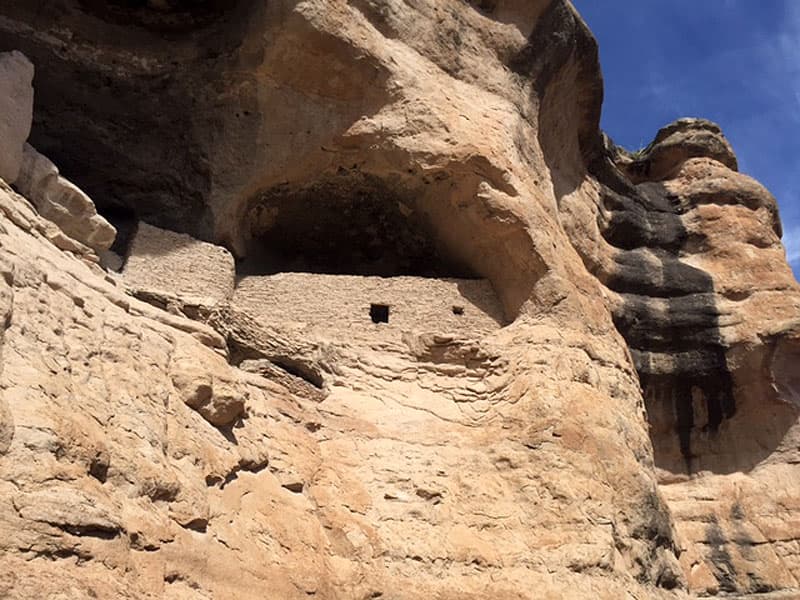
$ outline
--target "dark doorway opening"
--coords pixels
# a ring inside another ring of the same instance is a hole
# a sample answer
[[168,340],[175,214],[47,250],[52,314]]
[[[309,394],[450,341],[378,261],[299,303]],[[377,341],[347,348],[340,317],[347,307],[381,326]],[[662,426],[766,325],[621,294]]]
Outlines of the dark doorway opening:
[[390,306],[383,304],[371,304],[370,309],[370,316],[374,324],[375,323],[389,323]]

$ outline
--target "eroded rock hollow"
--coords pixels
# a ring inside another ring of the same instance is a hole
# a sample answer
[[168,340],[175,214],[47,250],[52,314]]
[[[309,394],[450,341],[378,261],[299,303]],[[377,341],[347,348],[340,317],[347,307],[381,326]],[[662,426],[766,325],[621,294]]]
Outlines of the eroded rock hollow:
[[603,90],[596,41],[566,0],[236,0],[64,0],[50,3],[10,2],[0,6],[0,307],[5,322],[0,345],[0,596],[12,598],[662,598],[717,594],[790,594],[800,589],[800,430],[800,290],[785,260],[776,201],[761,185],[737,170],[736,156],[718,125],[688,118],[666,127],[636,156],[618,147],[598,129]]

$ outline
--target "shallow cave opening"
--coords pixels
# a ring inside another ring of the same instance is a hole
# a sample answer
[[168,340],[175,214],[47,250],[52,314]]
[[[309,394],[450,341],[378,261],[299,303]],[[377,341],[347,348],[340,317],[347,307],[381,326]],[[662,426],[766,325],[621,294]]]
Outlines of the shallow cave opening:
[[209,25],[238,3],[231,0],[79,0],[80,6],[86,11],[108,22],[123,25],[133,25],[166,32],[182,32]]
[[222,10],[230,4],[230,0],[81,0],[82,4],[95,10],[115,10],[119,11],[148,10],[167,13],[172,12],[194,13],[199,15]]
[[287,186],[272,189],[256,198],[246,216],[245,230],[249,233],[245,256],[238,261],[238,275],[268,275],[284,272],[393,277],[398,276],[413,276],[443,278],[476,279],[480,276],[435,240],[424,214],[416,208],[413,199],[382,181],[371,178],[344,176],[298,189]]

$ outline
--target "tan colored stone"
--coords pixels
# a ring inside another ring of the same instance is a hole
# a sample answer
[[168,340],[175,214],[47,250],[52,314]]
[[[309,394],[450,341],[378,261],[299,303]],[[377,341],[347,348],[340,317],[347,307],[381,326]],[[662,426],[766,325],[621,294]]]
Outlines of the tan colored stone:
[[30,133],[33,114],[33,91],[32,82],[34,74],[33,64],[19,51],[0,53],[0,179],[4,179],[9,184],[13,184],[17,179],[23,160],[23,147]]
[[[605,382],[635,390],[630,370],[614,363],[614,351],[579,334],[540,323],[462,332],[454,338],[435,333],[410,346],[403,339],[339,341],[327,364],[325,398],[290,392],[279,381],[228,367],[223,357],[187,334],[190,322],[123,295],[103,273],[51,245],[34,225],[41,220],[20,196],[2,191],[4,257],[14,273],[12,325],[4,337],[3,396],[14,418],[16,434],[0,468],[0,480],[15,482],[0,492],[22,510],[0,513],[4,561],[18,576],[7,584],[9,597],[59,593],[116,597],[306,597],[309,593],[328,598],[390,594],[401,588],[418,597],[460,595],[514,597],[537,581],[529,597],[557,597],[565,584],[613,598],[635,583],[637,556],[648,555],[648,543],[629,536],[617,562],[611,524],[622,532],[654,517],[633,507],[617,512],[627,501],[610,490],[654,492],[654,482],[629,447],[634,442],[644,451],[648,443],[643,427],[632,428],[622,443],[613,424],[639,410],[624,400],[598,414],[611,389]],[[560,426],[536,447],[523,445],[521,434],[531,423],[555,420]],[[588,476],[597,460],[614,467],[611,486]],[[228,426],[230,398],[248,398],[239,423]],[[304,343],[328,344],[321,329],[300,334]],[[622,579],[596,582],[593,573],[614,569]],[[665,555],[653,561],[651,578],[673,559]],[[59,560],[60,577],[50,577],[49,556]],[[586,439],[589,414],[598,435]],[[581,348],[584,344],[602,362],[594,363]],[[34,587],[29,575],[48,576]]]
[[23,195],[28,198],[44,218],[54,223],[68,236],[97,251],[107,250],[114,241],[117,232],[102,216],[98,215],[94,203],[82,190],[60,175],[58,168],[46,157],[35,150],[31,145],[26,143],[24,149],[19,175],[15,182],[16,189]]
[[228,300],[233,293],[235,272],[233,259],[230,253],[222,247],[196,240],[186,235],[160,229],[144,223],[139,223],[123,271],[125,285],[141,294],[158,294],[173,298],[180,297],[183,301],[211,305]]
[[214,426],[229,426],[243,415],[245,407],[245,392],[231,376],[226,361],[217,354],[205,348],[193,348],[182,345],[176,351],[171,364],[172,380],[177,392],[186,405],[196,410]]
[[735,171],[736,161],[719,128],[706,122],[681,121],[662,130],[639,162],[628,162],[631,156],[616,156],[617,164],[630,179],[614,179],[611,168],[595,183],[584,184],[562,202],[571,236],[588,267],[610,288],[607,297],[640,372],[660,486],[677,526],[681,563],[692,594],[754,593],[796,589],[796,502],[790,488],[798,475],[795,466],[798,412],[794,364],[799,347],[800,289],[785,261],[775,198],[757,182]]
[[[332,335],[343,332],[354,338],[379,335],[385,331],[416,331],[434,328],[440,334],[461,335],[498,330],[504,321],[503,310],[489,281],[481,280],[438,279],[415,277],[364,277],[300,273],[282,273],[273,276],[245,277],[238,284],[232,300],[233,307],[264,322],[281,324],[290,329],[304,328],[318,332],[328,331]],[[373,321],[373,317],[379,320],[385,315],[370,314],[381,307],[387,307],[386,323]]]
[[[0,456],[0,589],[7,597],[232,598],[681,598],[694,593],[793,593],[800,573],[796,377],[799,290],[784,263],[774,197],[735,169],[735,158],[718,127],[705,121],[678,122],[661,131],[650,149],[651,168],[638,171],[603,142],[598,130],[602,85],[595,41],[568,1],[479,2],[374,0],[207,4],[162,2],[134,6],[65,0],[57,6],[3,5],[0,31],[45,55],[42,82],[58,88],[40,108],[47,140],[66,138],[97,198],[163,227],[140,224],[121,277],[111,277],[19,196],[0,183],[0,314],[4,314],[1,393],[6,450]],[[389,324],[371,322],[370,304],[389,305]]]
[[617,156],[617,164],[634,183],[645,181],[659,181],[673,178],[677,170],[688,160],[699,157],[712,159],[734,171],[738,171],[738,162],[733,150],[718,125],[703,119],[684,118],[676,121],[660,130],[651,144],[635,155],[622,150]]

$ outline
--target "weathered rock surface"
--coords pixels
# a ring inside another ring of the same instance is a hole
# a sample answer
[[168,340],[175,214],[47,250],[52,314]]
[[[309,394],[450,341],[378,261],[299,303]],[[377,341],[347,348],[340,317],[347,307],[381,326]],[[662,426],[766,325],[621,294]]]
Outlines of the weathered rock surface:
[[[315,343],[333,345],[325,397],[289,391],[279,380],[231,367],[196,339],[215,339],[203,326],[164,312],[126,296],[98,270],[50,245],[36,230],[37,217],[21,197],[3,191],[5,297],[13,298],[10,324],[3,341],[3,397],[14,420],[14,438],[2,461],[5,505],[17,510],[2,513],[4,584],[10,598],[67,591],[75,597],[178,597],[205,594],[212,597],[367,597],[374,594],[518,596],[535,577],[537,591],[559,595],[565,580],[591,597],[614,597],[640,585],[628,573],[656,581],[675,558],[649,540],[671,531],[652,478],[637,456],[647,457],[649,445],[642,425],[618,442],[617,423],[628,422],[639,409],[622,396],[606,409],[599,436],[587,441],[584,433],[609,381],[636,399],[635,378],[600,343],[586,348],[606,363],[591,364],[579,335],[562,348],[563,332],[546,323],[511,326],[481,340],[451,337],[435,323],[409,348],[408,333],[390,323],[383,338],[370,342],[316,338]],[[592,466],[600,455],[619,468],[598,480]],[[598,582],[594,570],[618,574]],[[560,399],[566,392],[571,410],[566,412]]]
[[40,215],[56,224],[64,233],[79,242],[97,251],[109,250],[114,241],[117,232],[102,216],[98,215],[94,203],[82,190],[60,175],[58,168],[46,157],[39,153],[31,145],[25,143],[18,176],[14,183],[16,189],[33,203]]
[[94,254],[37,213],[28,201],[0,182],[0,316],[5,316],[0,357],[0,594],[7,597],[190,598],[654,598],[716,593],[792,593],[800,588],[800,488],[797,361],[800,356],[800,290],[784,260],[775,201],[763,187],[736,171],[736,158],[717,125],[691,119],[663,128],[646,152],[635,158],[604,143],[598,128],[602,89],[595,41],[568,1],[463,2],[382,0],[105,3],[67,0],[33,7],[18,3],[0,7],[0,49],[21,48],[38,68],[33,141],[98,201],[98,210],[126,231],[116,249],[128,257],[121,276],[105,273]]
[[763,592],[798,588],[795,492],[800,474],[792,465],[796,461],[798,401],[796,377],[800,338],[800,290],[785,260],[775,199],[759,183],[735,171],[736,161],[718,127],[703,121],[683,120],[663,129],[641,158],[632,163],[623,151],[610,153],[628,180],[607,163],[593,166],[599,182],[586,185],[565,201],[568,227],[596,229],[591,235],[572,236],[587,265],[609,289],[612,313],[629,346],[640,377],[662,491],[676,521],[681,560],[691,591],[703,594]]
[[33,110],[33,89],[31,85],[34,73],[34,66],[20,51],[0,52],[0,112],[3,116],[0,120],[0,178],[11,184],[16,180],[22,163],[23,155],[23,146],[30,133]]
[[651,143],[645,148],[634,155],[620,149],[615,149],[617,153],[615,157],[617,166],[624,171],[628,178],[635,183],[646,181],[659,181],[672,178],[679,167],[690,158],[703,157],[714,159],[734,171],[738,171],[738,162],[732,148],[724,136],[719,126],[707,120],[690,118],[683,118],[661,129]]
[[230,300],[233,294],[236,274],[234,260],[230,252],[221,247],[194,239],[187,235],[161,229],[141,222],[136,228],[126,258],[123,272],[126,286],[140,296],[156,295],[166,299],[180,297],[181,302],[209,306]]

